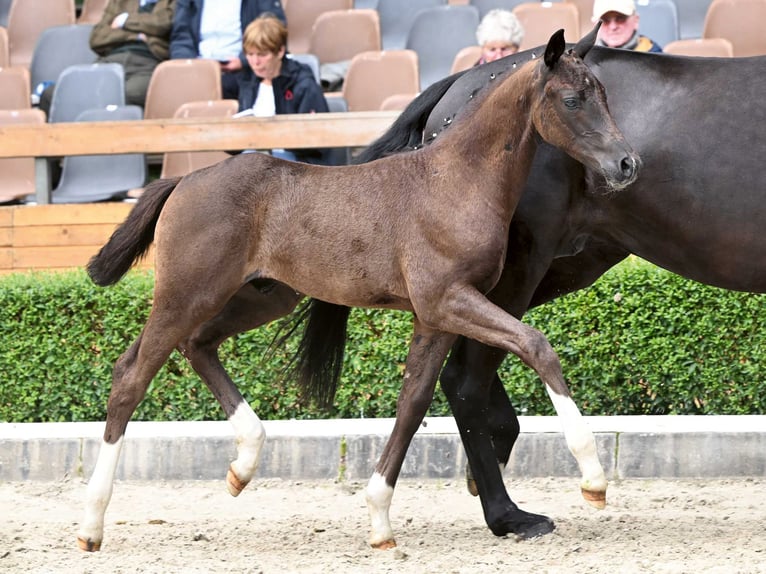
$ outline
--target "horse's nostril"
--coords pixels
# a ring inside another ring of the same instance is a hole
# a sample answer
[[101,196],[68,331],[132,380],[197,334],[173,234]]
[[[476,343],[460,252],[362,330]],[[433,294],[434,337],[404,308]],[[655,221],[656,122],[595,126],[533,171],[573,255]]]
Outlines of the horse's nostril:
[[620,165],[622,173],[625,177],[631,177],[635,170],[635,162],[632,157],[628,156],[622,159]]

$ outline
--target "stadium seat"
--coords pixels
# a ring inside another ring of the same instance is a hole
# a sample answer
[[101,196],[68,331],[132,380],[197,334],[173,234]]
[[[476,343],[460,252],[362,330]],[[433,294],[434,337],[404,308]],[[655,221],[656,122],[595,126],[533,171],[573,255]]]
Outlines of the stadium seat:
[[525,2],[515,7],[512,12],[517,16],[525,31],[524,37],[519,50],[524,50],[546,45],[551,36],[559,29],[564,29],[565,39],[569,42],[573,42],[581,37],[579,26],[580,19],[578,10],[576,6],[567,2]]
[[7,31],[5,27],[0,27],[0,67],[10,67],[9,48],[9,43]]
[[417,95],[416,93],[410,93],[406,94],[394,94],[385,98],[381,104],[380,110],[385,111],[399,111],[404,110]]
[[409,31],[416,16],[421,10],[446,4],[446,0],[380,0],[377,8],[380,19],[381,41],[383,50],[396,50],[405,49]]
[[354,9],[352,10],[335,10],[324,12],[317,17],[311,32],[309,46],[309,52],[318,58],[320,65],[330,63],[349,61],[357,54],[366,51],[375,51],[381,49],[380,29],[379,18],[377,11],[368,9]]
[[176,59],[161,62],[154,71],[148,87],[144,111],[144,119],[172,118],[180,106],[185,103],[196,101],[218,100],[222,99],[221,77],[219,64],[215,60],[201,59]]
[[[209,151],[205,152],[177,152],[164,154],[160,178],[166,178],[185,175],[190,172],[216,163],[231,156],[223,151]],[[182,118],[230,117],[238,111],[238,101],[231,99],[214,100],[190,102],[182,104],[176,111],[173,118]]]
[[[35,193],[35,158],[5,158],[0,160],[0,203],[15,202]],[[37,109],[23,109],[21,110],[0,110],[0,125],[4,126],[20,124],[44,124],[46,120],[45,113]]]
[[733,47],[730,41],[723,38],[695,38],[693,39],[677,40],[666,45],[662,50],[667,54],[691,56],[704,57],[733,57]]
[[288,29],[288,36],[287,47],[289,52],[297,54],[310,52],[310,39],[313,26],[320,14],[328,11],[339,10],[348,10],[353,8],[353,0],[290,0],[284,7]]
[[640,19],[640,33],[650,38],[662,47],[680,38],[677,8],[673,0],[636,0],[636,9]]
[[530,0],[470,0],[468,3],[478,9],[480,19],[484,17],[488,12],[494,9],[502,9],[512,11],[516,6]]
[[40,82],[56,82],[62,71],[70,66],[80,64],[90,64],[95,62],[98,55],[90,49],[89,40],[93,25],[89,24],[76,24],[72,25],[50,27],[43,31],[36,44],[30,65],[31,90],[34,91]]
[[21,67],[14,67],[10,68],[0,68],[0,110],[16,110],[30,108],[31,106],[29,89],[30,83],[28,69]]
[[382,51],[364,52],[352,58],[343,88],[342,94],[348,105],[349,112],[379,110],[384,99],[392,94],[410,93],[414,94],[420,92],[420,85],[417,54],[411,50],[386,50]]
[[7,28],[8,24],[8,19],[11,5],[14,0],[0,0],[0,27]]
[[707,12],[703,33],[703,38],[724,38],[730,41],[733,47],[734,57],[745,57],[766,54],[766,33],[764,33],[764,22],[766,22],[766,0],[713,0]]
[[468,5],[446,5],[423,10],[415,18],[407,39],[406,48],[418,53],[418,63],[420,75],[420,86],[423,90],[433,83],[449,75],[456,55],[461,49],[476,44],[476,29],[479,23],[478,9]]
[[577,8],[579,16],[579,22],[580,36],[582,37],[591,31],[594,26],[594,24],[592,20],[594,0],[564,0],[565,2],[573,5]]
[[9,15],[7,29],[9,41],[10,65],[29,67],[37,40],[44,30],[52,26],[70,25],[75,23],[75,0],[45,0],[44,10],[37,2],[20,0],[12,3]]
[[109,0],[83,0],[81,10],[77,20],[77,24],[95,24],[100,21],[106,6]]
[[295,60],[307,65],[311,68],[317,83],[320,83],[320,68],[319,59],[313,54],[308,53],[300,54],[295,54],[289,53],[287,57]]
[[[74,156],[64,158],[60,182],[51,195],[52,203],[83,203],[119,199],[123,199],[129,190],[142,187],[146,180],[146,162],[143,154],[114,154],[110,155]],[[140,120],[143,112],[139,106],[110,106],[106,108],[84,110],[75,120],[79,122],[106,121],[121,121]]]
[[77,117],[84,111],[96,108],[104,108],[108,106],[121,106],[125,105],[124,71],[121,65],[113,63],[96,63],[84,65],[76,65],[67,67],[60,75],[53,94],[48,121],[52,123],[76,121]]
[[473,67],[480,59],[482,54],[482,50],[481,46],[468,46],[460,50],[455,57],[450,70],[450,75]]
[[703,34],[705,16],[712,0],[674,0],[678,11],[680,34],[681,39],[701,38]]

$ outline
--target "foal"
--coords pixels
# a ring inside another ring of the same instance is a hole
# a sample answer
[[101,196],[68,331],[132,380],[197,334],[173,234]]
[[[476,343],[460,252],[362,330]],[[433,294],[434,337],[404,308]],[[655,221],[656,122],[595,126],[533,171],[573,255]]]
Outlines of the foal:
[[347,306],[392,308],[414,312],[414,328],[393,432],[366,490],[372,525],[370,543],[378,548],[395,545],[387,511],[406,450],[430,403],[440,367],[457,333],[512,352],[538,372],[564,421],[566,438],[583,471],[582,491],[602,502],[607,483],[595,453],[595,443],[569,395],[557,356],[542,334],[518,321],[485,299],[502,272],[509,224],[533,158],[538,135],[603,175],[615,190],[631,184],[637,175],[638,161],[609,115],[602,87],[581,60],[578,50],[566,52],[562,30],[551,36],[543,59],[529,64],[508,78],[444,137],[427,148],[362,165],[332,168],[283,161],[261,154],[241,155],[178,179],[152,183],[130,214],[87,267],[97,285],[114,284],[156,241],[156,277],[153,306],[142,333],[115,365],[102,447],[88,488],[85,517],[78,533],[79,547],[93,552],[101,547],[104,519],[126,426],[149,384],[174,348],[179,348],[213,393],[233,425],[237,441],[237,456],[226,475],[230,493],[236,496],[254,476],[264,437],[263,426],[222,367],[216,350],[224,339],[288,314],[304,295]]

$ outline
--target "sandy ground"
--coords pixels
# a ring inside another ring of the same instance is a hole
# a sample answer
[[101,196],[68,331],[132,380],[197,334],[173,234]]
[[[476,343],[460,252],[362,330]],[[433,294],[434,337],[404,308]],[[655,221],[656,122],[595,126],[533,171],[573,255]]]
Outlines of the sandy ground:
[[246,573],[318,572],[411,573],[564,572],[633,573],[766,572],[766,480],[674,481],[621,481],[610,484],[608,507],[599,512],[580,500],[575,479],[507,480],[510,492],[523,508],[553,516],[558,528],[552,535],[530,541],[494,537],[484,524],[478,500],[469,496],[461,483],[401,481],[394,496],[391,516],[399,547],[388,551],[374,551],[366,545],[368,524],[362,484],[262,481],[254,483],[236,500],[228,495],[223,482],[118,482],[107,514],[103,551],[91,554],[78,551],[74,542],[86,484],[78,479],[52,483],[0,483],[0,572],[67,573]]

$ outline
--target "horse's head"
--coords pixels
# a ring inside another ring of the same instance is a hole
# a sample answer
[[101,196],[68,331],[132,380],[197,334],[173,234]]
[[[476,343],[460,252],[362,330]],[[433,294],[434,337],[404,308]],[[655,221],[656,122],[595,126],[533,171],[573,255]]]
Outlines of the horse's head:
[[540,64],[541,97],[533,104],[532,117],[536,130],[545,141],[561,149],[593,171],[602,175],[612,189],[619,190],[631,184],[637,177],[640,160],[617,127],[608,110],[604,88],[582,60],[594,44],[599,25],[566,53],[563,30],[555,32],[547,44],[543,60]]

